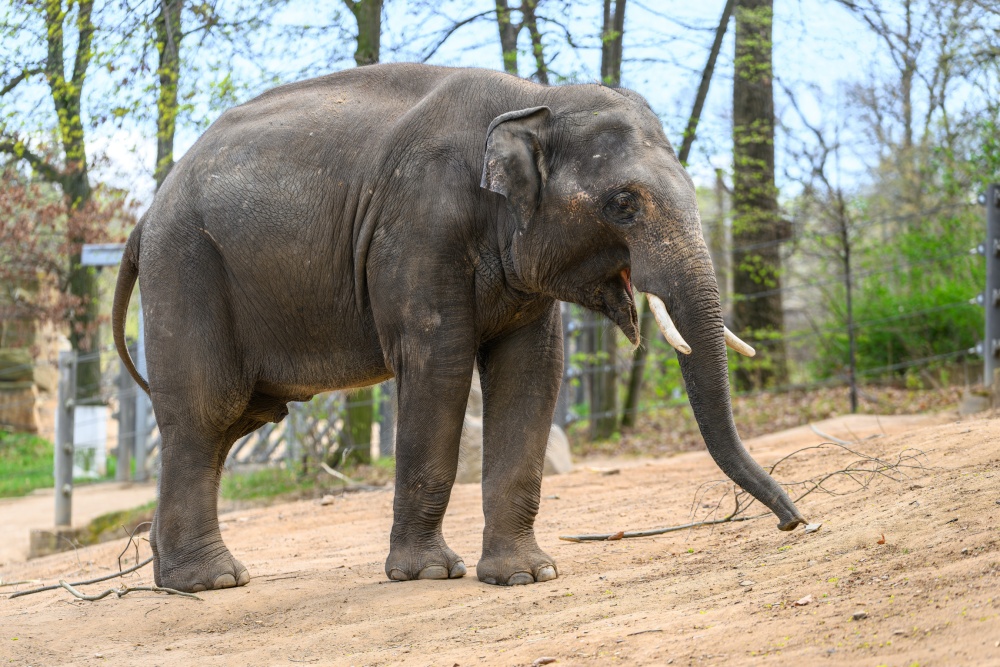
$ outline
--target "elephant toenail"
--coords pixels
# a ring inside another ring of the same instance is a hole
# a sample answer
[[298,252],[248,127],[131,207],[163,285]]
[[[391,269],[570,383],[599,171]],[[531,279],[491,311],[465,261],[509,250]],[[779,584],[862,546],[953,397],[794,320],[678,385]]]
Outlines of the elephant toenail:
[[418,575],[418,579],[447,579],[449,575],[447,570],[444,566],[438,565],[432,565],[424,568]]
[[400,581],[408,581],[410,578],[406,573],[398,569],[392,568],[389,573],[389,578],[393,580]]
[[483,578],[483,582],[490,585],[495,585],[497,584],[497,580],[492,577],[488,577],[484,579]]
[[449,578],[460,578],[466,575],[467,569],[463,561],[458,561],[451,569],[449,574]]
[[508,580],[507,585],[511,586],[520,585],[525,585],[534,583],[535,579],[530,573],[523,572],[519,572],[512,575]]
[[206,590],[206,586],[205,585],[201,583],[196,583],[198,584],[194,584],[191,588],[191,592],[198,593],[196,592],[201,592]]
[[244,569],[240,572],[237,584],[239,586],[243,586],[247,584],[250,580],[250,576],[248,570]]
[[236,586],[236,579],[231,573],[226,573],[218,576],[214,581],[213,588],[218,589],[228,588]]
[[558,576],[554,566],[544,566],[538,570],[538,573],[534,579],[538,582],[544,582],[556,579]]

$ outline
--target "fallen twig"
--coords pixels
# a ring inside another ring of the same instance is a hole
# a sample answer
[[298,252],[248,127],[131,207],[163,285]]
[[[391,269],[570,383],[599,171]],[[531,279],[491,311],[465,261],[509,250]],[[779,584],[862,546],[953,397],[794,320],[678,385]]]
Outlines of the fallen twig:
[[815,434],[832,442],[840,445],[847,446],[856,444],[853,442],[842,440],[821,431],[813,424],[809,424],[810,428]]
[[[69,585],[73,586],[79,586],[97,583],[115,578],[135,571],[147,565],[153,561],[153,557],[148,558],[132,567],[119,572],[83,581],[74,582]],[[8,599],[24,596],[56,589],[63,587],[61,583],[28,590],[15,592],[9,595]]]
[[87,595],[77,590],[69,583],[61,580],[58,587],[61,587],[68,591],[77,598],[86,601],[97,601],[109,595],[114,594],[119,598],[131,592],[145,591],[163,593],[192,598],[200,601],[203,599],[194,594],[170,588],[155,586],[141,586],[135,587],[123,586],[118,589],[110,588],[101,593],[93,595]]
[[382,488],[378,486],[370,485],[354,480],[333,468],[324,462],[320,460],[319,465],[324,471],[345,483],[344,490],[378,490]]
[[569,536],[559,536],[560,540],[573,542],[596,541],[606,541],[621,534],[617,539],[644,537],[654,536],[704,526],[758,519],[768,516],[770,512],[757,515],[751,516],[738,516],[730,515],[721,519],[709,520],[662,528],[646,530],[603,534],[592,534]]
[[635,636],[643,634],[652,633],[659,633],[664,631],[661,629],[646,629],[648,630],[643,630],[631,633],[626,636]]

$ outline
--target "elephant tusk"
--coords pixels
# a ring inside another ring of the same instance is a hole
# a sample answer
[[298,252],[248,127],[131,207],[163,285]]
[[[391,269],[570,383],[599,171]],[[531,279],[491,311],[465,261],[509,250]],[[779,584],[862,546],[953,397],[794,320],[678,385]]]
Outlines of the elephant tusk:
[[724,326],[724,331],[725,341],[728,347],[745,356],[750,357],[755,357],[755,349],[747,343],[743,341],[732,332],[728,328]]
[[663,301],[655,295],[647,293],[648,302],[660,329],[667,342],[678,351],[686,355],[691,354],[691,349],[674,325],[670,317]]

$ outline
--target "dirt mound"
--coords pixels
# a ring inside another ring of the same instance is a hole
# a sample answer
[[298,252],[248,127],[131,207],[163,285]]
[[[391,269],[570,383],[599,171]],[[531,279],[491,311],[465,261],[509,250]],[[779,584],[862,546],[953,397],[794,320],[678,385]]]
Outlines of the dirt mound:
[[[824,524],[816,534],[777,532],[774,517],[641,539],[577,544],[558,540],[559,534],[644,529],[709,515],[726,489],[716,486],[691,507],[701,485],[722,476],[706,453],[688,453],[667,460],[616,462],[619,474],[583,467],[567,475],[544,479],[538,541],[559,563],[560,578],[550,583],[506,589],[479,584],[474,575],[483,523],[478,485],[457,485],[445,523],[447,541],[470,565],[470,576],[458,581],[387,582],[383,570],[391,521],[392,491],[347,495],[326,506],[307,501],[226,514],[224,538],[255,577],[246,588],[200,594],[204,602],[147,593],[89,603],[74,601],[62,590],[0,602],[1,664],[92,664],[98,656],[110,664],[213,665],[396,665],[527,665],[545,655],[563,664],[661,664],[1000,665],[1000,558],[997,541],[1000,524],[1000,421],[949,422],[893,435],[855,432],[858,451],[892,460],[905,450],[923,450],[922,468],[910,468],[904,481],[877,480],[862,490],[842,476],[830,487],[847,495],[812,494],[798,505],[811,520]],[[113,568],[124,543],[112,543],[6,567],[2,579],[54,578],[85,579]],[[829,447],[805,451],[783,464],[776,475],[783,481],[800,480],[847,466],[853,456]],[[764,465],[820,437],[802,433],[750,443]],[[853,436],[828,422],[819,429],[843,440]],[[149,567],[125,579],[134,585],[152,578]]]

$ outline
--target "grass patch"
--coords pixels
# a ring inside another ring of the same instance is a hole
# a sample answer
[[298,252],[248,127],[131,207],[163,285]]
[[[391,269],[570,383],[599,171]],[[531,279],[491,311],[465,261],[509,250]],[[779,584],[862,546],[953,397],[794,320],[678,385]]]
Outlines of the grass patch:
[[[139,524],[152,521],[158,501],[155,500],[136,508],[108,513],[94,519],[87,525],[87,535],[80,539],[85,544],[94,544],[127,536],[122,527],[132,531]],[[150,526],[145,526],[141,532],[148,532]]]
[[222,476],[220,493],[223,500],[238,501],[256,500],[308,495],[315,487],[315,480],[310,476],[302,476],[297,470],[274,467],[246,472],[234,472],[226,471]]
[[[271,467],[248,471],[225,471],[221,479],[220,496],[224,501],[245,502],[268,502],[320,497],[327,493],[335,493],[343,490],[343,482],[310,465],[306,472],[298,465],[291,468],[281,467]],[[360,483],[376,486],[386,485],[394,480],[395,460],[387,457],[378,459],[370,464],[347,465],[341,470],[345,475]]]
[[9,497],[25,495],[38,488],[52,487],[54,483],[53,472],[53,446],[51,442],[35,435],[20,433],[11,433],[0,431],[0,497]]

